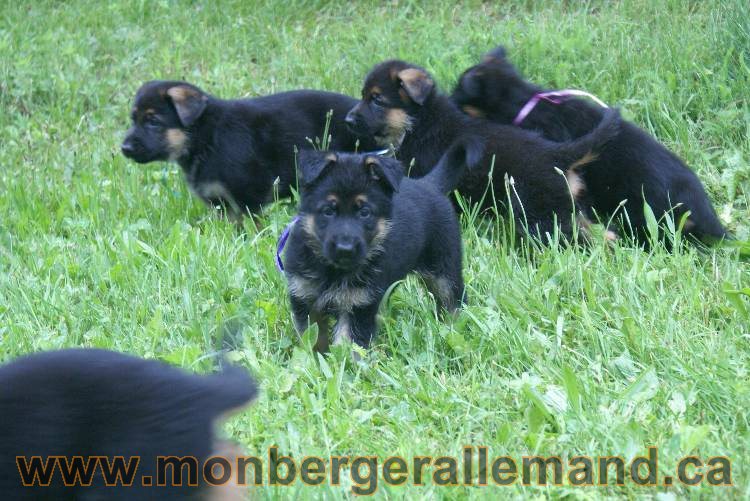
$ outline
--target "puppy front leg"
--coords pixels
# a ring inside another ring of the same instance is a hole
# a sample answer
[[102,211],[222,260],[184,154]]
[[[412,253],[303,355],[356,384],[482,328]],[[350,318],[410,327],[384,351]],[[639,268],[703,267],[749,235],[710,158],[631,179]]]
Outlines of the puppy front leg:
[[315,350],[322,353],[327,352],[329,348],[328,325],[328,320],[326,316],[320,312],[310,310],[307,304],[294,296],[290,296],[290,300],[296,332],[301,336],[313,322],[318,325],[318,336],[315,346]]
[[376,331],[376,318],[379,302],[368,306],[355,308],[350,312],[344,312],[339,314],[334,330],[334,344],[340,344],[347,341],[352,341],[365,348],[369,347],[371,341]]

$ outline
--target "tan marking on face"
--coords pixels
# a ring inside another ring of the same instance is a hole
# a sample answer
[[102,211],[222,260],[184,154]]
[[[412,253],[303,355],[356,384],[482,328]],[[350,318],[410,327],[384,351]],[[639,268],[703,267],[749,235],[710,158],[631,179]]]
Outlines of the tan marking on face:
[[462,109],[466,115],[476,118],[483,118],[487,115],[483,111],[476,107],[470,105],[466,105],[462,107]]
[[402,109],[398,108],[391,108],[386,114],[386,120],[390,129],[394,131],[402,132],[407,128],[411,127],[412,121],[408,114]]
[[329,194],[325,197],[328,202],[335,203],[339,203],[339,198],[334,194]]
[[305,215],[302,219],[302,228],[305,233],[312,238],[316,237],[314,215]]
[[317,235],[316,230],[315,219],[313,215],[307,214],[301,218],[301,228],[303,232],[303,237],[308,247],[317,257],[322,258],[322,245]]
[[397,108],[391,108],[386,112],[385,117],[386,126],[384,135],[375,138],[378,143],[382,146],[400,146],[406,133],[411,130],[412,124],[412,119],[403,109]]
[[366,255],[366,259],[371,259],[377,255],[381,254],[384,250],[384,244],[392,226],[392,222],[389,220],[381,217],[376,224],[375,233],[370,243],[368,251]]
[[402,102],[406,104],[410,103],[410,99],[406,91],[402,88],[398,90],[398,92]]
[[187,152],[188,142],[188,138],[184,131],[178,128],[171,128],[166,130],[165,137],[169,154],[169,160],[174,161],[178,159]]
[[368,198],[366,194],[361,194],[354,197],[355,204],[356,204],[360,206],[365,204],[368,202]]
[[378,86],[372,86],[367,94],[368,97],[372,95],[373,94],[382,94],[382,89]]
[[156,113],[154,109],[153,108],[149,108],[145,110],[144,115],[146,116],[153,115]]

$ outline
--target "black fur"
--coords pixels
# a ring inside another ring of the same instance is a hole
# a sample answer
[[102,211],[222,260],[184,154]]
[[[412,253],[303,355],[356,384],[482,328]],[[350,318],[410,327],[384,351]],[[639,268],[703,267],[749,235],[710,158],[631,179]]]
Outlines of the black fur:
[[[162,363],[99,349],[69,349],[24,356],[0,367],[0,408],[0,491],[5,499],[184,499],[205,489],[171,486],[171,471],[167,470],[167,486],[156,486],[156,456],[192,456],[199,459],[199,465],[212,454],[216,441],[214,426],[220,416],[247,404],[257,395],[256,385],[246,372],[238,368],[227,368],[220,374],[205,376],[190,374]],[[99,470],[91,486],[63,487],[59,469],[55,469],[52,483],[47,487],[22,487],[15,456],[41,456],[45,458],[52,455],[73,456],[107,456],[141,457],[133,487],[105,486]],[[152,476],[154,487],[142,487],[142,476]],[[185,470],[184,483],[188,481]]]
[[376,156],[319,152],[304,152],[301,159],[302,186],[299,220],[291,230],[284,261],[295,325],[299,332],[305,331],[309,322],[318,322],[320,328],[317,348],[323,352],[328,346],[327,316],[335,317],[334,343],[349,339],[366,348],[376,332],[375,318],[386,289],[412,271],[424,277],[441,307],[449,311],[459,308],[464,292],[460,230],[455,212],[444,192],[454,189],[454,174],[463,172],[466,153],[460,145],[446,156],[427,180],[404,178],[403,166],[395,159]]
[[[356,103],[354,99],[340,94],[308,90],[292,91],[257,98],[236,100],[221,100],[188,83],[176,81],[152,81],[144,84],[137,92],[131,116],[133,123],[122,145],[123,154],[139,163],[161,160],[174,160],[181,166],[191,190],[209,205],[228,208],[235,215],[257,212],[262,204],[273,200],[274,181],[279,178],[278,193],[281,197],[288,196],[296,181],[294,155],[294,148],[305,149],[312,147],[308,139],[323,138],[327,112],[333,110],[329,132],[332,136],[331,148],[353,152],[358,139],[345,128],[343,119],[347,111]],[[365,142],[359,146],[366,151],[370,146]]]
[[[357,134],[371,136],[382,145],[390,144],[396,148],[398,158],[407,165],[414,160],[410,175],[419,176],[426,174],[452,145],[459,141],[483,147],[468,147],[470,169],[457,186],[460,193],[487,208],[495,205],[506,210],[509,198],[520,235],[528,231],[533,235],[544,239],[555,230],[555,221],[565,236],[572,237],[574,206],[586,194],[579,182],[577,172],[590,157],[598,152],[619,130],[619,116],[615,110],[604,117],[592,133],[570,143],[558,143],[543,139],[539,134],[514,127],[494,124],[465,115],[445,96],[438,92],[431,76],[423,68],[401,61],[392,60],[376,65],[365,79],[362,101],[347,114],[347,122]],[[514,183],[509,194],[506,190],[505,177],[512,177]],[[487,190],[494,155],[494,164],[491,179],[493,190]],[[575,181],[574,192],[572,197],[567,185]]]
[[[678,224],[686,212],[691,211],[683,231],[707,243],[727,236],[698,177],[675,155],[644,131],[632,123],[623,121],[620,131],[614,139],[600,151],[599,157],[582,171],[592,211],[605,223],[613,216],[622,216],[621,202],[627,200],[624,206],[630,223],[622,221],[619,226],[642,241],[647,241],[648,233],[643,203],[644,198],[658,218],[674,209],[673,218]],[[452,96],[453,101],[467,113],[483,117],[500,124],[510,124],[533,95],[545,90],[524,80],[506,57],[505,48],[499,47],[486,55],[481,63],[465,71],[461,77]],[[570,98],[557,105],[541,100],[519,126],[537,131],[552,141],[570,141],[589,133],[601,119],[606,110],[583,99]]]

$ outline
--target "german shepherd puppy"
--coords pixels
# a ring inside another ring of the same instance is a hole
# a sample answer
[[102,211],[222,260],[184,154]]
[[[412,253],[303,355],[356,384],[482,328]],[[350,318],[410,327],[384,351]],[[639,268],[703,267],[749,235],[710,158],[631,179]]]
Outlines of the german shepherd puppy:
[[[575,141],[558,143],[543,139],[539,134],[510,126],[494,124],[465,115],[445,96],[437,92],[433,78],[422,68],[403,61],[391,60],[376,65],[366,77],[360,102],[347,114],[346,121],[355,133],[374,138],[381,146],[392,145],[406,166],[413,160],[410,175],[418,177],[427,173],[453,144],[473,138],[477,144],[484,144],[483,153],[474,155],[478,160],[477,165],[472,165],[457,187],[459,192],[485,208],[497,206],[507,211],[509,201],[519,235],[529,234],[543,240],[558,227],[567,238],[572,237],[574,208],[584,199],[586,191],[580,172],[619,130],[619,115],[614,111],[606,115],[591,133]],[[511,178],[506,190],[506,177]]]
[[[190,374],[162,363],[99,349],[68,349],[23,356],[0,368],[0,416],[0,491],[5,499],[195,499],[226,499],[230,491],[240,495],[238,485],[212,486],[203,481],[204,462],[213,455],[229,456],[238,452],[217,439],[215,427],[220,419],[248,404],[257,394],[256,384],[246,372],[238,368],[229,368],[220,374],[205,376]],[[65,479],[63,464],[47,461],[54,456],[70,465],[99,456],[113,464],[122,457],[126,466],[132,458],[138,458],[130,479],[123,471],[120,480],[109,478],[94,464],[91,473]],[[166,478],[159,478],[158,456],[192,457],[198,459],[198,478],[191,478],[182,470],[182,485],[173,485],[173,469],[165,468]],[[24,486],[21,472],[33,467],[33,456],[42,460],[37,466],[50,465],[51,476],[47,478],[39,470],[35,486]]]
[[[628,217],[619,226],[645,243],[649,236],[644,211],[644,198],[658,219],[671,211],[677,224],[686,216],[683,230],[686,234],[707,243],[726,237],[726,231],[719,221],[700,180],[680,159],[643,130],[630,122],[623,121],[618,134],[582,172],[592,209],[605,222],[617,215],[623,217],[620,207],[622,201]],[[486,55],[483,61],[463,73],[452,95],[453,101],[471,116],[484,117],[498,124],[511,124],[522,108],[536,93],[545,92],[542,88],[524,80],[507,58],[504,47],[498,47]],[[571,141],[588,134],[607,111],[582,99],[567,99],[556,105],[542,99],[519,125],[525,129],[537,131],[552,141]]]
[[[292,91],[251,99],[221,100],[186,82],[174,81],[149,81],[137,91],[131,112],[132,124],[121,146],[123,154],[139,163],[165,160],[176,161],[181,167],[191,191],[210,206],[227,209],[234,217],[257,212],[262,204],[273,200],[275,179],[279,178],[278,196],[290,196],[290,187],[296,184],[295,149],[311,148],[311,140],[324,137],[327,115],[332,110],[329,133],[332,138],[331,148],[344,151],[355,151],[357,139],[346,127],[343,121],[345,114],[357,101],[341,94],[308,90]],[[361,147],[371,150],[365,142]]]
[[452,190],[462,172],[467,153],[461,144],[449,152],[429,177],[415,180],[406,178],[399,160],[374,155],[325,152],[302,152],[300,162],[302,184],[299,214],[288,241],[284,262],[296,331],[303,332],[310,322],[317,322],[319,327],[317,350],[326,351],[329,345],[327,316],[335,317],[333,332],[335,344],[350,340],[363,347],[368,347],[376,331],[376,313],[386,290],[395,282],[415,271],[422,276],[442,309],[452,312],[458,309],[465,295],[462,274],[462,248],[459,223],[451,203],[445,194]]

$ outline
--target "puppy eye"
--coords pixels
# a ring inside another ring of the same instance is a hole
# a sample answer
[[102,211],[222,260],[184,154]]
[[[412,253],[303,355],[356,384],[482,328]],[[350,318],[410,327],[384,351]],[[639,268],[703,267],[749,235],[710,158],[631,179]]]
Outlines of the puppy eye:
[[328,205],[324,207],[323,208],[321,212],[326,217],[332,217],[336,214],[336,210],[334,206]]
[[380,94],[376,92],[372,92],[370,96],[371,101],[375,103],[376,104],[382,104],[383,100],[382,99],[381,94]]
[[360,208],[358,213],[360,218],[361,218],[365,219],[370,217],[372,213],[371,209],[366,206],[364,206]]
[[161,126],[161,123],[155,116],[151,115],[147,117],[146,116],[145,123],[146,125],[154,127],[158,127]]

